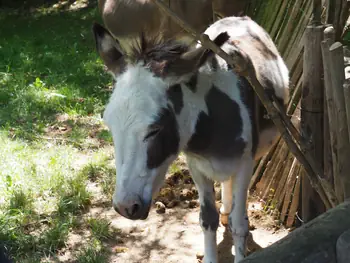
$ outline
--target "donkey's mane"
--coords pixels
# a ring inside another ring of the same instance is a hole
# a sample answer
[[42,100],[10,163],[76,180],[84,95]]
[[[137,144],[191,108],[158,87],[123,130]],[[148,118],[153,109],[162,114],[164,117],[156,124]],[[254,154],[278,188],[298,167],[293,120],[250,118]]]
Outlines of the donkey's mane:
[[142,61],[146,64],[151,61],[155,61],[160,62],[165,60],[168,61],[172,61],[179,57],[190,49],[190,46],[175,39],[165,39],[159,36],[151,37],[146,38],[144,33],[141,33],[137,41],[132,44],[130,53],[128,55],[130,62],[135,63]]

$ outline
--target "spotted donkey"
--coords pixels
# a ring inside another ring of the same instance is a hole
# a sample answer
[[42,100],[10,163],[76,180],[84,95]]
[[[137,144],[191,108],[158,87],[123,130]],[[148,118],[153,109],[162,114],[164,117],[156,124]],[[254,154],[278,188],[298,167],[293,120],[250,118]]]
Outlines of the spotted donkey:
[[[255,162],[260,157],[275,143],[279,135],[272,121],[267,118],[264,108],[256,98],[253,90],[245,78],[237,76],[221,58],[200,46],[193,48],[173,40],[155,41],[146,40],[142,33],[139,42],[130,54],[124,54],[119,44],[103,26],[94,23],[93,29],[97,49],[108,70],[114,75],[116,82],[112,95],[103,116],[113,136],[117,174],[115,192],[113,196],[113,207],[122,216],[134,220],[147,218],[153,198],[158,192],[164,180],[167,169],[181,151],[185,153],[189,169],[199,193],[200,207],[200,222],[204,235],[204,263],[217,263],[216,231],[219,224],[219,214],[216,208],[213,181],[219,181],[222,185],[222,206],[220,210],[222,222],[227,221],[232,230],[235,247],[235,263],[245,258],[246,240],[248,233],[248,221],[246,209],[247,190]],[[278,97],[284,107],[288,100],[289,75],[288,70],[270,37],[261,27],[248,17],[227,17],[214,23],[205,31],[214,42],[230,54],[234,51],[233,41],[250,55],[256,68],[258,77],[267,89]]]

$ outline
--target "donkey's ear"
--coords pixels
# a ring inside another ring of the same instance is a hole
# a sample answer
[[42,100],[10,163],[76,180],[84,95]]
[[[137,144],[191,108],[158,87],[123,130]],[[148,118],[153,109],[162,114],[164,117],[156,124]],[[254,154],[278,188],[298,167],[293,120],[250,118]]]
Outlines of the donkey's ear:
[[[214,55],[214,52],[201,46],[201,47],[195,49],[187,52],[182,55],[177,59],[171,62],[164,64],[162,69],[163,75],[180,76],[187,74],[189,74],[198,69],[205,63],[210,56]],[[220,47],[230,38],[226,31],[218,35],[213,41],[216,45]]]
[[115,76],[119,75],[123,70],[125,66],[125,58],[119,43],[104,27],[97,23],[94,23],[92,29],[94,36],[96,48],[100,56],[107,68],[109,72],[110,72]]

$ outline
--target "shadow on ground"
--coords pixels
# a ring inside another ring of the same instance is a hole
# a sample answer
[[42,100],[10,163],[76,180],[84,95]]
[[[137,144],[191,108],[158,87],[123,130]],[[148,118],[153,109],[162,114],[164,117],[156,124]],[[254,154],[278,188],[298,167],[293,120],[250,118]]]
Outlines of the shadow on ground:
[[[115,247],[124,247],[128,249],[122,253],[111,253],[110,262],[141,263],[165,263],[190,263],[197,262],[196,255],[203,253],[203,236],[201,228],[198,222],[199,208],[189,209],[185,209],[178,207],[169,210],[164,214],[158,214],[152,209],[147,220],[143,221],[131,221],[120,216],[112,209],[99,206],[91,209],[91,213],[97,217],[106,216],[111,222],[111,226],[121,229],[120,242]],[[220,225],[218,232],[218,251],[220,263],[233,262],[234,256],[231,249],[233,245],[232,235],[229,229]],[[248,241],[248,249],[251,253],[268,245],[266,240],[254,240],[254,230],[250,234]]]

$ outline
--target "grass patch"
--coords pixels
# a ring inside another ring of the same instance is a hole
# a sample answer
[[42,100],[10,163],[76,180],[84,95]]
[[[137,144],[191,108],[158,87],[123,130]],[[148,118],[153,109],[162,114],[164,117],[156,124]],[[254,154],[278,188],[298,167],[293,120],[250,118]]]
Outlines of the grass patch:
[[76,261],[78,262],[76,263],[101,263],[108,262],[108,255],[107,250],[103,248],[102,244],[99,240],[95,239],[93,239],[88,245],[84,247],[77,257]]
[[62,216],[71,213],[75,214],[86,208],[90,204],[91,194],[87,191],[86,184],[86,178],[81,175],[69,180],[66,188],[62,190],[62,193],[60,193],[60,199],[58,205],[58,213]]
[[109,95],[109,91],[104,88],[112,81],[104,71],[95,49],[91,31],[92,21],[101,19],[96,8],[88,8],[79,11],[71,12],[60,12],[44,15],[36,14],[6,15],[5,10],[0,17],[0,30],[2,37],[0,48],[0,125],[11,132],[13,136],[30,140],[35,140],[39,134],[43,134],[47,125],[55,121],[54,114],[66,113],[70,115],[82,116],[100,114]]
[[[88,187],[91,180],[102,181],[110,177],[115,179],[115,169],[110,168],[107,163],[110,159],[108,147],[113,143],[109,133],[103,126],[100,114],[111,92],[106,87],[113,81],[104,71],[94,45],[91,30],[92,22],[101,20],[97,8],[90,7],[72,12],[31,12],[22,9],[18,12],[9,12],[0,9],[0,30],[1,34],[0,53],[0,215],[0,242],[4,244],[15,262],[46,262],[45,257],[56,257],[61,249],[65,247],[71,231],[84,225],[76,218],[88,208],[92,199]],[[99,239],[103,240],[111,235],[106,220],[98,220],[85,226],[90,228],[95,241],[91,242],[77,258],[78,262],[105,262],[106,254]],[[64,115],[64,120],[57,118]],[[97,140],[98,146],[93,147]],[[76,256],[78,251],[72,251]]]
[[66,241],[67,241],[69,230],[71,226],[70,222],[64,220],[56,219],[51,223],[51,227],[47,230],[42,233],[41,236],[39,243],[40,243],[40,249],[42,252],[49,253],[53,253],[57,250],[63,247],[64,247]]
[[100,241],[109,239],[111,237],[110,224],[109,220],[102,218],[97,219],[95,218],[89,218],[87,222],[93,236]]
[[8,209],[12,212],[25,212],[25,210],[32,210],[33,206],[33,200],[30,194],[26,194],[22,189],[14,189],[14,191],[13,191],[9,201],[9,205]]

